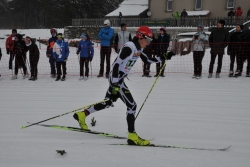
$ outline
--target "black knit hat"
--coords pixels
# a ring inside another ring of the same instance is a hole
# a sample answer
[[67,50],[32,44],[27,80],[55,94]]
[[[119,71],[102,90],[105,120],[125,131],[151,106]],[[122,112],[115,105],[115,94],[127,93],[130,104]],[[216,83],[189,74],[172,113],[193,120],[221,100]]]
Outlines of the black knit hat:
[[17,33],[17,30],[16,29],[12,29],[12,34],[13,32]]
[[21,34],[17,34],[15,35],[18,39],[19,40],[21,41],[23,37]]
[[121,23],[120,25],[121,29],[124,25],[125,26],[127,25],[125,23]]
[[223,20],[219,20],[218,23],[220,23],[224,28],[225,22],[224,20]]

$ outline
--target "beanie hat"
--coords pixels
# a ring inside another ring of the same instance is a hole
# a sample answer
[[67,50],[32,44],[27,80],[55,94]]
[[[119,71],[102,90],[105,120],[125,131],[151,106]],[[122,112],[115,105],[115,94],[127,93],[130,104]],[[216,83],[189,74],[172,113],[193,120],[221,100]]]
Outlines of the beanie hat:
[[123,28],[121,27],[126,26],[126,24],[125,23],[121,23],[120,27]]
[[110,21],[109,20],[105,20],[104,23],[104,24],[109,25],[110,25]]
[[166,32],[166,28],[165,27],[161,27],[160,30],[162,30],[165,34]]
[[81,36],[81,38],[87,38],[86,34],[82,33]]
[[59,38],[63,38],[63,37],[62,33],[58,33],[57,36]]
[[17,30],[16,29],[12,29],[12,34],[13,32],[17,33]]
[[224,28],[225,22],[224,20],[223,20],[219,20],[218,23],[220,23]]
[[204,25],[202,24],[200,24],[196,27],[201,27],[202,30],[204,30]]
[[23,36],[20,34],[16,34],[15,36],[17,37],[19,41],[21,41]]

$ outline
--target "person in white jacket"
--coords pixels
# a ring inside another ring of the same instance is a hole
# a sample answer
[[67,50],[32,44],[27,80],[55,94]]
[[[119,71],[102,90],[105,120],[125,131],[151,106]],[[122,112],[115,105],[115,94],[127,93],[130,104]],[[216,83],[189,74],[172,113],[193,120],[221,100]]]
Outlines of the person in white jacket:
[[197,26],[197,33],[193,36],[192,41],[193,54],[194,70],[194,74],[192,78],[200,79],[201,78],[202,70],[202,60],[204,56],[205,52],[205,46],[208,42],[208,35],[202,30],[204,30],[204,26],[200,24],[200,25]]

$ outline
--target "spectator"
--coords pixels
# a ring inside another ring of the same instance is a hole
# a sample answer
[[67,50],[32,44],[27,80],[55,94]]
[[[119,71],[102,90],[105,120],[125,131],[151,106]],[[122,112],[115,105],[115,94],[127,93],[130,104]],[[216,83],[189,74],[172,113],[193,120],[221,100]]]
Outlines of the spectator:
[[[152,41],[150,43],[143,51],[147,56],[148,58],[152,58],[153,57],[154,59],[156,54],[157,56],[157,39],[155,39],[154,34],[152,31]],[[143,73],[142,77],[150,77],[152,76],[148,73],[150,73],[150,69],[151,63],[145,62],[143,62]]]
[[104,23],[104,27],[102,28],[101,29],[99,33],[98,32],[98,37],[101,41],[100,59],[100,68],[99,75],[96,77],[103,77],[104,69],[104,62],[106,57],[106,78],[109,78],[110,67],[110,63],[111,47],[111,42],[114,35],[114,31],[110,26],[110,22],[109,20],[105,20]]
[[188,15],[188,12],[187,14],[186,9],[183,9],[183,10],[180,17],[181,17],[181,26],[185,26],[185,19]]
[[197,28],[197,33],[193,36],[192,40],[193,52],[194,72],[194,74],[192,78],[200,79],[202,74],[202,60],[204,56],[205,52],[205,45],[208,44],[208,36],[204,31],[204,26],[201,24],[199,24]]
[[[0,50],[0,62],[2,57],[1,47]],[[1,78],[1,73],[0,76]]]
[[250,17],[250,8],[247,13],[247,17]]
[[223,20],[219,20],[217,24],[217,29],[216,29],[213,31],[211,33],[209,37],[209,45],[211,48],[211,52],[210,50],[211,56],[211,57],[209,69],[209,73],[208,78],[211,78],[212,76],[214,63],[217,56],[218,54],[218,64],[216,74],[216,78],[220,78],[220,74],[222,65],[222,61],[225,47],[226,47],[228,42],[230,41],[230,37],[229,33],[225,28],[224,30],[225,21]]
[[37,69],[40,53],[38,47],[31,38],[27,36],[25,39],[26,46],[29,51],[29,56],[30,66],[31,76],[29,80],[33,81],[37,80],[38,68]]
[[231,8],[229,12],[228,11],[229,24],[232,24],[232,20],[235,15],[234,11],[233,10],[235,9]]
[[[170,39],[170,35],[166,33],[166,28],[162,27],[160,29],[160,33],[158,37],[157,44],[158,45],[157,48],[157,55],[158,57],[162,55],[167,52],[169,45]],[[165,62],[166,61],[161,61],[163,62],[156,63],[156,75],[153,77],[157,77],[159,74],[161,77],[165,77],[164,72],[164,68],[160,74],[160,70],[163,66]]]
[[119,26],[121,23],[122,17],[123,17],[121,12],[119,12]]
[[239,5],[235,11],[236,21],[237,24],[240,20],[238,19],[240,19],[243,13],[243,11],[241,7]]
[[178,12],[178,11],[174,14],[171,15],[175,18],[175,24],[177,27],[177,24],[178,26],[177,21],[180,16]]
[[246,59],[247,61],[246,76],[246,77],[250,77],[250,25],[248,29],[249,30],[243,30],[244,35],[246,36],[245,47],[244,46],[245,50],[243,53],[244,53],[244,58],[242,62],[241,71],[242,73],[243,69],[243,63]]
[[[89,75],[89,62],[91,62],[93,58],[94,54],[94,51],[92,42],[91,42],[88,34],[82,33],[81,38],[81,40],[78,45],[78,49],[76,54],[79,54],[80,52],[80,76],[79,80],[87,80]],[[83,75],[84,71],[83,69],[84,67],[85,64],[85,76]]]
[[6,50],[8,55],[10,55],[9,64],[9,69],[12,69],[12,64],[14,57],[14,51],[15,35],[17,34],[17,30],[16,29],[12,29],[12,33],[6,40]]
[[126,28],[127,27],[125,23],[123,23],[119,26],[121,27],[121,31],[118,32],[115,37],[115,49],[116,53],[119,53],[120,50],[126,42],[131,41],[132,41],[132,40],[130,32],[127,31]]
[[18,69],[22,67],[23,69],[23,79],[28,78],[26,62],[26,53],[27,49],[25,43],[22,39],[23,36],[20,34],[16,34],[15,39],[14,49],[13,52],[15,56],[15,74],[16,75],[12,76],[12,80],[17,79]]
[[[58,33],[57,36],[58,40],[56,42],[53,47],[53,58],[56,63],[57,71],[57,76],[56,81],[59,81],[61,79],[61,81],[64,81],[66,78],[66,62],[69,55],[69,49],[68,44],[63,38],[62,33]],[[61,66],[63,70],[63,74],[62,79],[61,77],[62,73],[61,68]]]
[[57,30],[53,28],[52,29],[51,27],[50,32],[52,36],[48,41],[47,46],[47,50],[46,55],[49,59],[49,61],[51,69],[51,78],[55,78],[56,76],[56,67],[55,62],[53,58],[53,47],[58,38],[57,37]]

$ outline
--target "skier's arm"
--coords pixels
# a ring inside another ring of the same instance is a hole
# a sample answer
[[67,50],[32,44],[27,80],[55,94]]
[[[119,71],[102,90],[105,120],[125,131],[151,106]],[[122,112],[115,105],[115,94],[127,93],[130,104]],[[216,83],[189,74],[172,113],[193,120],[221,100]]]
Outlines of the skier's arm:
[[142,53],[140,56],[140,57],[144,63],[156,63],[161,62],[161,61],[160,57],[157,57],[157,56],[154,58],[148,58],[148,57],[144,52],[140,52]]
[[119,56],[116,59],[114,63],[112,77],[113,78],[111,82],[113,83],[111,84],[114,84],[118,82],[120,80],[118,79],[119,73],[119,68],[120,66],[126,58],[130,56],[132,52],[132,49],[129,47],[124,47],[121,52]]

